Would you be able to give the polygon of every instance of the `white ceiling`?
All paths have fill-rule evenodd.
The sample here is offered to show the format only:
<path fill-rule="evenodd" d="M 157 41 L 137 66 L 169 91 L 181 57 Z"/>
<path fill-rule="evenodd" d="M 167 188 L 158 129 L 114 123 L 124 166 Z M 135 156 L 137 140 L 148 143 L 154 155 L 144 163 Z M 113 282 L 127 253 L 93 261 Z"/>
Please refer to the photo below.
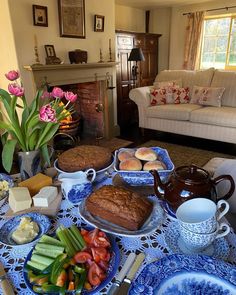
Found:
<path fill-rule="evenodd" d="M 205 2 L 216 1 L 214 0 L 115 0 L 115 3 L 119 5 L 134 7 L 135 8 L 148 9 L 160 7 L 166 7 L 179 6 L 195 4 Z"/>

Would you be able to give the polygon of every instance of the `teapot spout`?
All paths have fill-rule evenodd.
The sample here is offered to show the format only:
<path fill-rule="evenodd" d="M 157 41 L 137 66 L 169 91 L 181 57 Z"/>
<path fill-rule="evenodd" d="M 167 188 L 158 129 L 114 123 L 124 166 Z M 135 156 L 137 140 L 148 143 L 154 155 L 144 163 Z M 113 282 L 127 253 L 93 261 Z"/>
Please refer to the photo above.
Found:
<path fill-rule="evenodd" d="M 157 170 L 150 170 L 149 172 L 153 175 L 154 179 L 154 189 L 156 196 L 163 200 L 165 200 L 164 193 L 161 193 L 161 191 L 165 191 L 166 186 L 162 181 Z"/>

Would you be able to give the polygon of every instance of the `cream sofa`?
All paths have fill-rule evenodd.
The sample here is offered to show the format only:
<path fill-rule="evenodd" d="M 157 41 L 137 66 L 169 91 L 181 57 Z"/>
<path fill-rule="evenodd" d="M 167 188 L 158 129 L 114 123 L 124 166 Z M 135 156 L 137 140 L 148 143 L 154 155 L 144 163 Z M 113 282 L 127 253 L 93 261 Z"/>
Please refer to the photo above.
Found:
<path fill-rule="evenodd" d="M 168 81 L 181 79 L 183 87 L 190 87 L 190 98 L 194 86 L 226 87 L 222 97 L 222 107 L 207 106 L 203 106 L 195 104 L 170 104 L 154 106 L 150 106 L 150 87 L 143 87 L 132 89 L 129 94 L 130 99 L 134 101 L 138 106 L 139 118 L 139 127 L 144 128 L 203 138 L 232 143 L 236 143 L 236 72 L 231 71 L 217 70 L 211 67 L 210 69 L 197 71 L 173 70 L 166 70 L 157 75 L 155 81 Z"/>

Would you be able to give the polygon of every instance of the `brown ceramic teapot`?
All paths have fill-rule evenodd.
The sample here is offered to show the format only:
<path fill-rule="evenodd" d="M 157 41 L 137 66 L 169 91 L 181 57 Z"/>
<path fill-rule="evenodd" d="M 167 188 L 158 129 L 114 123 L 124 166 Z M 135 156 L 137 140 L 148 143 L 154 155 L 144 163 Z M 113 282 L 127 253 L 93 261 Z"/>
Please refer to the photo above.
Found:
<path fill-rule="evenodd" d="M 212 179 L 207 171 L 194 165 L 188 166 L 181 166 L 175 169 L 170 176 L 168 181 L 165 183 L 163 183 L 159 175 L 157 170 L 151 170 L 150 172 L 154 177 L 154 184 L 155 194 L 161 199 L 166 201 L 174 211 L 185 201 L 193 198 L 200 197 L 208 198 L 216 202 L 220 199 L 224 199 L 226 200 L 231 197 L 235 189 L 235 184 L 233 178 L 229 175 L 221 175 L 214 179 Z M 225 180 L 230 181 L 230 188 L 227 194 L 221 198 L 217 198 L 216 185 L 220 182 Z"/>

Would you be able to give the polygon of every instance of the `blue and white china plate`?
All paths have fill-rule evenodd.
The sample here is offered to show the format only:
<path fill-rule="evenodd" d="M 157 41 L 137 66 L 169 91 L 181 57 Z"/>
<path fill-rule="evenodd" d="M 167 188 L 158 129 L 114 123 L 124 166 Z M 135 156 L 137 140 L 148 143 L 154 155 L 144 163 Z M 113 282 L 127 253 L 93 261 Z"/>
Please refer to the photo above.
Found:
<path fill-rule="evenodd" d="M 118 153 L 122 150 L 137 150 L 135 149 L 121 148 L 123 149 L 116 150 L 115 153 L 115 164 L 114 168 L 115 172 L 119 174 L 126 182 L 132 185 L 138 186 L 139 185 L 153 185 L 154 183 L 154 178 L 152 174 L 150 172 L 146 171 L 130 171 L 120 170 L 119 167 Z M 157 147 L 149 147 L 157 153 L 159 159 L 165 164 L 166 168 L 165 170 L 159 170 L 158 172 L 160 176 L 162 180 L 168 179 L 167 178 L 174 169 L 174 165 L 170 158 L 170 157 L 167 150 Z"/>
<path fill-rule="evenodd" d="M 25 214 L 19 215 L 12 218 L 8 219 L 8 221 L 4 223 L 0 229 L 0 243 L 2 243 L 9 246 L 23 246 L 32 244 L 36 242 L 43 234 L 47 233 L 51 225 L 50 219 L 46 216 L 38 213 L 27 213 Z M 13 232 L 16 230 L 20 223 L 22 217 L 30 217 L 32 221 L 34 221 L 38 224 L 39 228 L 39 232 L 37 236 L 34 239 L 34 240 L 28 243 L 22 244 L 17 244 L 11 237 Z"/>
<path fill-rule="evenodd" d="M 190 256 L 186 255 L 176 254 L 167 256 L 161 260 L 155 261 L 147 265 L 132 283 L 128 294 L 131 295 L 145 294 L 150 295 L 192 295 L 197 294 L 232 295 L 236 294 L 236 268 L 226 262 L 202 255 Z"/>
<path fill-rule="evenodd" d="M 14 182 L 12 177 L 11 176 L 4 173 L 0 173 L 0 182 L 5 181 L 7 181 L 8 185 L 8 189 L 9 188 L 14 186 Z M 0 193 L 0 206 L 3 205 L 3 204 L 9 195 L 9 189 L 4 191 L 1 190 Z"/>
<path fill-rule="evenodd" d="M 167 214 L 167 218 L 168 216 L 171 220 L 175 220 L 175 221 L 177 220 L 175 212 L 171 209 L 169 205 L 166 201 L 162 201 L 163 203 L 163 207 Z"/>
<path fill-rule="evenodd" d="M 180 235 L 178 224 L 178 222 L 171 222 L 165 232 L 165 241 L 172 253 L 176 253 L 193 255 L 193 254 L 197 255 L 191 252 L 191 250 L 187 248 Z M 212 256 L 219 259 L 227 260 L 228 257 L 230 253 L 230 250 L 229 245 L 225 237 L 223 237 L 215 240 L 212 244 L 202 251 L 198 253 L 196 254 L 208 255 L 208 256 Z"/>
<path fill-rule="evenodd" d="M 111 258 L 107 272 L 107 276 L 104 281 L 103 280 L 101 284 L 89 291 L 84 290 L 82 291 L 82 295 L 87 295 L 98 294 L 99 291 L 106 287 L 107 283 L 108 285 L 115 275 L 118 269 L 120 262 L 120 252 L 117 244 L 115 240 L 115 238 L 110 235 L 107 235 L 108 238 L 111 244 Z M 32 288 L 32 285 L 28 279 L 26 266 L 27 262 L 31 259 L 32 253 L 34 249 L 32 249 L 27 256 L 25 260 L 23 268 L 24 270 L 23 274 L 25 282 L 27 286 L 31 291 L 34 294 L 38 294 L 40 293 L 35 293 Z M 75 291 L 69 291 L 65 294 L 75 295 Z M 43 293 L 46 295 L 46 294 L 55 295 L 59 295 L 59 293 Z M 94 229 L 90 227 L 88 228 L 86 227 L 87 230 L 91 230 Z"/>
<path fill-rule="evenodd" d="M 138 230 L 134 231 L 128 230 L 124 228 L 114 224 L 99 217 L 97 217 L 91 214 L 86 210 L 85 205 L 85 200 L 80 203 L 78 209 L 81 216 L 87 223 L 93 226 L 97 227 L 106 232 L 117 235 L 121 236 L 132 237 L 137 237 L 146 235 L 150 234 L 156 230 L 156 229 L 162 225 L 165 215 L 165 213 L 156 196 L 149 196 L 148 198 L 153 204 L 153 210 L 151 214 L 142 227 Z"/>

